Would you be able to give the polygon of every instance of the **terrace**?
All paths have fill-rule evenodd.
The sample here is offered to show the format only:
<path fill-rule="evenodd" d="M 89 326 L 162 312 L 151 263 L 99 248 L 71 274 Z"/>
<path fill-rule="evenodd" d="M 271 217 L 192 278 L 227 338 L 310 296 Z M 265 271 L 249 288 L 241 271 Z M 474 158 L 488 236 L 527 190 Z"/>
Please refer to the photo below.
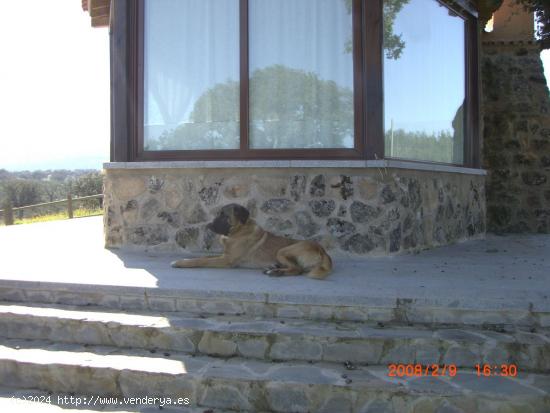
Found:
<path fill-rule="evenodd" d="M 435 310 L 442 310 L 450 322 L 468 322 L 463 316 L 495 318 L 504 323 L 516 323 L 530 317 L 541 317 L 536 324 L 550 325 L 550 260 L 547 255 L 550 250 L 550 235 L 489 236 L 485 239 L 474 240 L 413 254 L 355 259 L 337 258 L 333 275 L 323 282 L 302 277 L 271 278 L 254 269 L 174 269 L 169 266 L 170 261 L 187 254 L 159 252 L 143 252 L 126 249 L 104 249 L 102 217 L 70 220 L 0 228 L 0 286 L 4 296 L 11 287 L 25 287 L 47 300 L 52 299 L 56 292 L 96 295 L 97 300 L 113 299 L 124 308 L 124 300 L 145 300 L 149 297 L 158 297 L 156 303 L 164 310 L 175 310 L 178 298 L 213 299 L 225 302 L 233 300 L 296 307 L 296 314 L 315 306 L 333 306 L 332 316 L 344 309 L 356 311 L 359 318 L 385 314 L 389 317 L 400 308 L 411 313 L 405 317 L 419 317 L 418 321 L 435 321 L 429 317 L 444 317 Z M 142 306 L 154 306 L 154 300 Z"/>

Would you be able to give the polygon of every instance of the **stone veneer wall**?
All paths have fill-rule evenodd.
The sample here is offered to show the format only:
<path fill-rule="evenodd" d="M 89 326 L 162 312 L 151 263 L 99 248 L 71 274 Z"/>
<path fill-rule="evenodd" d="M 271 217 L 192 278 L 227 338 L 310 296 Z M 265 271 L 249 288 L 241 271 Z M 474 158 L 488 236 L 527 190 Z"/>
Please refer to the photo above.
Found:
<path fill-rule="evenodd" d="M 487 210 L 488 230 L 496 232 L 531 232 L 550 233 L 550 97 L 543 70 L 539 48 L 533 44 L 493 42 L 483 44 L 482 67 L 483 88 L 484 140 L 483 148 L 484 168 L 488 170 L 487 183 Z"/>
<path fill-rule="evenodd" d="M 275 233 L 300 239 L 316 239 L 326 246 L 333 255 L 382 255 L 446 244 L 483 234 L 485 230 L 485 205 L 484 176 L 450 173 L 415 171 L 401 169 L 355 168 L 343 169 L 277 168 L 183 169 L 107 169 L 105 183 L 105 234 L 107 247 L 135 247 L 158 250 L 196 252 L 221 251 L 216 234 L 205 229 L 206 224 L 212 220 L 220 206 L 234 202 L 246 206 L 260 225 Z"/>

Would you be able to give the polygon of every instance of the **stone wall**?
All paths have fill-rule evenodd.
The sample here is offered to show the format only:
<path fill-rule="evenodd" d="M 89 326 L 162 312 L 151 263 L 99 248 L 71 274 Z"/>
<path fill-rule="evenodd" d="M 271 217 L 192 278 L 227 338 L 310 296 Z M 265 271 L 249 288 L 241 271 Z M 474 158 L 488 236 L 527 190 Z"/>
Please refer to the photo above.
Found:
<path fill-rule="evenodd" d="M 488 170 L 487 183 L 487 212 L 488 230 L 495 232 L 531 232 L 550 233 L 550 103 L 548 90 L 538 47 L 528 43 L 485 42 L 483 46 L 482 66 L 483 94 L 484 142 L 483 146 L 484 168 Z"/>
<path fill-rule="evenodd" d="M 462 174 L 379 168 L 320 169 L 304 168 L 272 168 L 180 169 L 107 169 L 105 183 L 105 225 L 106 247 L 135 247 L 156 250 L 197 252 L 221 251 L 216 235 L 204 227 L 212 220 L 221 205 L 234 202 L 246 206 L 260 225 L 275 233 L 299 239 L 316 239 L 327 247 L 333 255 L 384 255 L 446 244 L 485 233 L 485 203 L 484 176 Z"/>

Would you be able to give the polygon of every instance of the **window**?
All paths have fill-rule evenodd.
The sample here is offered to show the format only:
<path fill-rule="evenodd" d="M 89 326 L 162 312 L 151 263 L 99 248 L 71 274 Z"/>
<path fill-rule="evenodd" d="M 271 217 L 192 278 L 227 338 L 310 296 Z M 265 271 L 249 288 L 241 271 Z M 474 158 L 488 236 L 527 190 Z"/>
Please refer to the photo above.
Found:
<path fill-rule="evenodd" d="M 250 159 L 375 159 L 391 158 L 479 166 L 477 130 L 477 12 L 466 2 L 453 3 L 436 0 L 384 0 L 368 2 L 361 0 L 138 0 L 114 6 L 126 14 L 114 13 L 114 71 L 124 72 L 126 83 L 115 84 L 114 93 L 113 160 Z M 119 111 L 117 102 L 122 102 L 130 112 Z M 128 70 L 125 61 L 133 62 Z"/>
<path fill-rule="evenodd" d="M 385 11 L 386 28 L 384 32 L 384 100 L 385 156 L 390 157 L 459 164 L 463 164 L 464 110 L 466 77 L 465 72 L 465 23 L 464 19 L 436 0 L 411 0 L 403 2 L 395 0 L 386 0 Z"/>
<path fill-rule="evenodd" d="M 278 157 L 269 151 L 284 151 L 283 158 L 302 157 L 297 151 L 307 150 L 319 157 L 333 156 L 347 158 L 359 157 L 359 133 L 355 126 L 362 121 L 356 116 L 354 86 L 362 59 L 353 58 L 357 50 L 353 37 L 354 23 L 360 16 L 360 0 L 146 0 L 139 2 L 143 21 L 141 59 L 143 63 L 141 108 L 142 130 L 138 131 L 138 157 L 150 159 L 158 154 L 162 157 L 221 157 L 231 158 Z"/>
<path fill-rule="evenodd" d="M 351 47 L 352 29 L 351 10 L 346 8 L 346 2 L 339 0 L 250 0 L 249 4 L 250 96 L 250 147 L 255 148 L 352 148 L 354 132 L 353 119 L 353 59 Z"/>
<path fill-rule="evenodd" d="M 155 0 L 145 2 L 144 17 L 144 125 L 143 136 L 145 150 L 235 149 L 239 147 L 239 0 Z"/>

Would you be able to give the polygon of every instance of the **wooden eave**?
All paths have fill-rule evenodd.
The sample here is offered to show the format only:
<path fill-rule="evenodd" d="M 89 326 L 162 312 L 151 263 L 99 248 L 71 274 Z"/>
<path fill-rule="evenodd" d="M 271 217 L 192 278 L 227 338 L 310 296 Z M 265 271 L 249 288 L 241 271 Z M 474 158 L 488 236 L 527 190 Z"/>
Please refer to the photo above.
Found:
<path fill-rule="evenodd" d="M 95 28 L 102 27 L 108 27 L 110 19 L 111 0 L 81 0 L 82 7 L 83 11 L 88 12 L 90 16 L 91 20 L 91 26 Z"/>

